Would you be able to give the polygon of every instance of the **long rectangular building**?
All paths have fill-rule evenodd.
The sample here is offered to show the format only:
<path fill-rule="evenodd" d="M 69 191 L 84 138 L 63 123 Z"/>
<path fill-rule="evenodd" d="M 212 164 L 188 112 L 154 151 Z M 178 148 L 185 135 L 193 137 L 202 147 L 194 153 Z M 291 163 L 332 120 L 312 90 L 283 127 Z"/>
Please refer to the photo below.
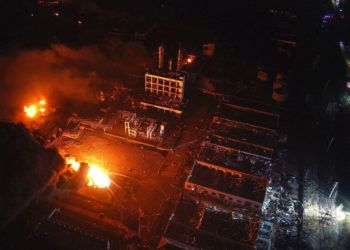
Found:
<path fill-rule="evenodd" d="M 242 174 L 244 176 L 248 176 L 253 177 L 258 179 L 261 178 L 269 179 L 272 171 L 271 162 L 257 159 L 252 160 L 252 159 L 241 154 L 237 152 L 228 152 L 215 150 L 214 148 L 207 144 L 203 142 L 202 148 L 197 157 L 196 162 L 202 165 L 206 165 L 219 170 L 223 170 L 230 171 Z"/>
<path fill-rule="evenodd" d="M 226 151 L 239 152 L 242 154 L 247 155 L 253 157 L 264 159 L 269 161 L 272 160 L 273 155 L 274 151 L 273 149 L 256 144 L 254 144 L 241 140 L 225 137 L 215 134 L 214 134 L 210 136 L 209 140 L 211 144 Z"/>
<path fill-rule="evenodd" d="M 220 209 L 208 203 L 190 198 L 183 195 L 178 201 L 177 206 L 172 216 L 169 220 L 168 224 L 158 246 L 158 249 L 226 249 L 253 250 L 256 242 L 259 229 L 259 219 L 245 216 L 228 210 Z"/>
<path fill-rule="evenodd" d="M 243 124 L 232 122 L 228 122 L 224 123 L 212 123 L 211 129 L 213 130 L 213 134 L 228 138 L 243 141 L 252 144 L 271 149 L 272 151 L 276 147 L 279 137 L 277 133 L 270 132 L 263 129 L 258 129 L 256 128 L 253 130 Z"/>
<path fill-rule="evenodd" d="M 266 190 L 267 180 L 261 179 L 257 179 L 253 177 L 244 176 L 239 173 L 235 173 L 231 171 L 223 169 L 219 169 L 203 165 L 197 163 L 194 166 L 190 174 L 185 183 L 185 188 L 190 191 L 210 196 L 225 202 L 226 203 L 237 206 L 243 206 L 248 209 L 260 212 L 264 201 Z"/>
<path fill-rule="evenodd" d="M 261 129 L 272 132 L 276 132 L 279 127 L 279 118 L 280 118 L 278 114 L 244 107 L 232 104 L 224 103 L 220 108 L 217 113 L 213 118 L 213 122 L 219 124 L 229 123 L 233 123 L 242 124 L 253 129 Z"/>

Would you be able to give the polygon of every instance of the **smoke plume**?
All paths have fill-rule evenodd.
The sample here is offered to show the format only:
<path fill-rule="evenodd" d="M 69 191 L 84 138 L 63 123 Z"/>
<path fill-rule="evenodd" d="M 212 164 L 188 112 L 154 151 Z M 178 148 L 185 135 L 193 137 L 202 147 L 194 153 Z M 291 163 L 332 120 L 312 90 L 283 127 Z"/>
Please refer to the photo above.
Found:
<path fill-rule="evenodd" d="M 47 98 L 56 105 L 63 100 L 70 100 L 83 102 L 94 100 L 95 92 L 100 85 L 129 84 L 133 84 L 130 78 L 143 74 L 150 63 L 150 59 L 146 50 L 141 44 L 134 42 L 123 42 L 119 40 L 113 39 L 98 45 L 89 45 L 78 48 L 72 48 L 59 44 L 54 44 L 50 48 L 43 50 L 34 49 L 17 52 L 15 55 L 11 55 L 0 57 L 0 96 L 2 107 L 0 114 L 0 118 L 9 120 L 13 120 L 13 116 L 22 108 L 24 104 L 34 102 L 43 97 Z"/>
<path fill-rule="evenodd" d="M 64 161 L 55 149 L 45 149 L 40 144 L 33 140 L 25 127 L 20 124 L 16 125 L 12 123 L 4 123 L 0 122 L 0 210 L 0 229 L 9 222 L 39 194 L 50 184 L 55 180 L 64 169 L 65 166 Z"/>

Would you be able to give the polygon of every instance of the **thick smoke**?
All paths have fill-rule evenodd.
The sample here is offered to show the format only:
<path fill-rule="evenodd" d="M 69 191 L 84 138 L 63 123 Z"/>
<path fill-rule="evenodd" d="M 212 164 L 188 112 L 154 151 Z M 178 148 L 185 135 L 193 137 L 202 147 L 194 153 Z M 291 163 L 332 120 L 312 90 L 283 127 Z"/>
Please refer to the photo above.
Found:
<path fill-rule="evenodd" d="M 114 39 L 103 43 L 99 45 L 91 45 L 78 48 L 70 48 L 64 45 L 56 44 L 52 45 L 50 49 L 40 50 L 36 49 L 23 51 L 19 52 L 14 55 L 0 57 L 0 95 L 2 107 L 0 114 L 0 118 L 7 119 L 12 118 L 21 107 L 26 103 L 32 102 L 43 96 L 49 98 L 51 102 L 57 105 L 63 100 L 71 100 L 83 102 L 94 100 L 95 92 L 100 85 L 112 85 L 117 84 L 132 85 L 134 82 L 129 80 L 133 77 L 138 76 L 144 73 L 150 62 L 149 56 L 146 50 L 141 44 L 134 42 L 124 42 Z"/>
<path fill-rule="evenodd" d="M 64 161 L 55 149 L 46 149 L 41 145 L 32 139 L 26 128 L 22 124 L 17 125 L 10 123 L 4 123 L 0 122 L 0 229 L 8 223 L 39 194 L 55 181 L 59 175 L 65 168 Z"/>

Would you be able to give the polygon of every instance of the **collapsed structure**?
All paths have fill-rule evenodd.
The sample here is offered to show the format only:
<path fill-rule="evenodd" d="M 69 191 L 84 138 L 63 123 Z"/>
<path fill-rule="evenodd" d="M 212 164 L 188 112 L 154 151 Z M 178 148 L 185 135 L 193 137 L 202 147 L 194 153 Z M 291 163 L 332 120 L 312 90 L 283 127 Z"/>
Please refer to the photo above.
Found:
<path fill-rule="evenodd" d="M 183 249 L 254 249 L 258 245 L 264 245 L 263 249 L 269 249 L 271 245 L 272 224 L 263 220 L 262 212 L 267 188 L 271 180 L 273 162 L 276 154 L 275 150 L 279 137 L 279 115 L 272 111 L 263 110 L 251 103 L 237 100 L 221 104 L 212 119 L 210 133 L 202 142 L 189 174 L 184 183 L 185 193 L 178 198 L 175 210 L 169 220 L 158 245 L 158 249 L 174 249 L 168 246 Z M 171 113 L 179 116 L 183 113 L 185 101 L 185 73 L 180 71 L 183 61 L 183 56 L 180 49 L 178 53 L 177 69 L 173 72 L 171 59 L 169 65 L 168 71 L 164 71 L 164 48 L 160 48 L 158 64 L 159 70 L 145 74 L 145 98 L 139 102 L 142 109 L 151 109 Z M 109 133 L 122 134 L 126 137 L 136 138 L 151 141 L 157 143 L 163 141 L 167 124 L 137 113 L 124 110 L 120 110 L 107 119 L 102 118 L 95 121 L 74 117 L 70 119 L 68 128 L 62 135 L 75 139 L 79 137 L 81 129 L 99 129 Z"/>
<path fill-rule="evenodd" d="M 162 141 L 165 133 L 165 123 L 158 122 L 157 120 L 138 115 L 134 113 L 127 111 L 118 111 L 118 115 L 124 122 L 124 128 L 126 136 L 135 138 L 138 137 L 142 139 L 147 139 L 151 141 L 155 141 L 158 142 Z"/>
<path fill-rule="evenodd" d="M 68 120 L 66 128 L 63 133 L 63 136 L 69 138 L 77 140 L 82 134 L 83 130 L 101 130 L 108 133 L 116 135 L 124 136 L 157 143 L 162 142 L 166 134 L 166 130 L 167 122 L 162 122 L 133 112 L 122 110 L 115 113 L 112 117 L 106 118 L 99 118 L 95 120 L 89 119 L 85 119 L 77 117 L 72 117 Z"/>
<path fill-rule="evenodd" d="M 256 218 L 252 218 L 235 213 L 229 210 L 219 209 L 209 203 L 184 196 L 179 198 L 175 211 L 169 220 L 164 234 L 159 243 L 158 249 L 168 249 L 169 245 L 183 249 L 253 249 L 256 241 L 260 221 Z"/>
<path fill-rule="evenodd" d="M 145 73 L 145 98 L 140 102 L 140 106 L 144 109 L 153 109 L 160 110 L 164 112 L 168 112 L 180 117 L 183 112 L 184 105 L 186 74 L 180 70 L 183 65 L 183 54 L 181 49 L 178 50 L 176 70 L 173 70 L 172 64 L 172 59 L 169 59 L 168 69 L 164 71 L 164 60 L 165 50 L 163 46 L 161 45 L 158 50 L 158 69 L 153 72 Z"/>
<path fill-rule="evenodd" d="M 160 249 L 167 249 L 167 246 L 174 246 L 183 249 L 217 248 L 222 249 L 253 249 L 258 245 L 258 249 L 269 249 L 271 245 L 272 224 L 262 220 L 262 212 L 266 191 L 271 179 L 273 162 L 275 154 L 275 150 L 278 140 L 279 114 L 258 109 L 243 102 L 236 101 L 231 103 L 225 103 L 220 106 L 212 120 L 210 135 L 202 142 L 200 150 L 196 157 L 192 169 L 185 182 L 184 187 L 192 198 L 181 198 L 174 213 L 169 222 L 159 246 Z M 209 217 L 211 227 L 204 227 Z M 217 229 L 215 225 L 222 225 Z"/>
<path fill-rule="evenodd" d="M 266 187 L 266 180 L 260 180 L 237 171 L 221 168 L 210 164 L 204 165 L 196 164 L 185 184 L 185 188 L 191 191 L 210 196 L 224 201 L 227 205 L 240 206 L 258 211 L 261 210 L 264 199 Z"/>
<path fill-rule="evenodd" d="M 184 74 L 171 72 L 173 73 L 156 73 L 152 74 L 148 73 L 145 74 L 145 89 L 146 97 L 140 102 L 140 106 L 144 109 L 152 108 L 166 112 L 169 112 L 179 116 L 183 113 L 183 106 L 185 87 L 185 78 Z"/>

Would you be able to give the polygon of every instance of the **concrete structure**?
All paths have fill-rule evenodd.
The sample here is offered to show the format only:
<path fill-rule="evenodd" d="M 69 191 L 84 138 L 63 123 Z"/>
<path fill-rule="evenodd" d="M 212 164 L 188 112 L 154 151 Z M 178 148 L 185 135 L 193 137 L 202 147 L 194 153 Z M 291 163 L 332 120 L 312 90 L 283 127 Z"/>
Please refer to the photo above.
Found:
<path fill-rule="evenodd" d="M 185 87 L 185 79 L 183 76 L 175 75 L 161 76 L 163 75 L 150 74 L 146 73 L 148 74 L 145 74 L 145 92 L 151 94 L 160 95 L 168 97 L 172 99 L 176 99 L 182 101 L 184 97 Z"/>
<path fill-rule="evenodd" d="M 182 108 L 184 104 L 185 84 L 185 76 L 179 73 L 155 74 L 145 73 L 145 92 L 146 96 L 140 103 L 141 108 L 146 109 L 154 109 L 175 114 L 176 116 L 180 116 L 183 112 Z"/>
<path fill-rule="evenodd" d="M 214 145 L 209 141 L 204 141 L 201 146 L 201 150 L 198 155 L 196 161 L 199 164 L 225 171 L 232 171 L 232 173 L 239 173 L 245 176 L 255 177 L 257 179 L 263 179 L 267 180 L 270 178 L 272 170 L 271 162 L 263 159 L 255 158 L 245 155 L 238 151 L 221 150 Z"/>
<path fill-rule="evenodd" d="M 241 173 L 229 170 L 230 169 L 220 169 L 207 165 L 202 165 L 197 163 L 194 166 L 190 174 L 185 183 L 185 188 L 190 191 L 213 197 L 222 201 L 231 206 L 243 206 L 253 211 L 260 212 L 263 204 L 266 190 L 267 181 L 262 179 L 258 180 L 256 178 L 245 176 Z"/>
<path fill-rule="evenodd" d="M 280 118 L 279 114 L 273 112 L 256 109 L 255 107 L 247 107 L 235 104 L 228 103 L 224 103 L 217 112 L 213 119 L 213 123 L 220 124 L 240 124 L 252 130 L 260 129 L 272 133 L 277 133 L 279 126 L 279 120 Z"/>
<path fill-rule="evenodd" d="M 104 132 L 113 130 L 112 129 L 112 125 L 111 125 L 108 120 L 107 123 L 103 118 L 99 118 L 96 120 L 85 119 L 76 117 L 71 117 L 70 119 L 69 117 L 68 123 L 79 124 L 75 127 L 81 129 L 85 128 L 94 130 L 99 129 L 103 130 Z"/>
<path fill-rule="evenodd" d="M 164 56 L 165 50 L 163 46 L 161 44 L 158 48 L 158 68 L 161 69 L 163 68 L 164 62 Z"/>
<path fill-rule="evenodd" d="M 227 249 L 253 250 L 256 242 L 259 225 L 259 219 L 245 216 L 228 210 L 218 208 L 209 203 L 203 202 L 190 197 L 182 196 L 178 201 L 177 206 L 167 225 L 164 233 L 158 245 L 157 249 Z"/>
<path fill-rule="evenodd" d="M 270 250 L 271 248 L 272 240 L 273 224 L 270 222 L 266 221 L 262 221 L 261 220 L 258 234 L 257 245 L 257 249 L 262 250 Z"/>
<path fill-rule="evenodd" d="M 179 48 L 177 58 L 177 66 L 176 70 L 179 71 L 182 69 L 183 63 L 183 53 L 181 49 L 182 48 Z"/>
<path fill-rule="evenodd" d="M 229 103 L 222 104 L 212 119 L 210 133 L 202 143 L 191 170 L 184 184 L 184 188 L 194 201 L 182 197 L 170 219 L 164 234 L 157 248 L 159 249 L 271 249 L 272 224 L 265 221 L 258 226 L 263 215 L 263 207 L 266 200 L 267 187 L 271 183 L 273 162 L 275 155 L 275 149 L 280 138 L 278 133 L 279 125 L 279 114 L 272 109 L 258 104 L 236 99 Z M 231 238 L 224 232 L 230 232 L 234 235 L 237 230 L 243 233 L 236 238 Z M 206 217 L 210 219 L 210 226 L 206 228 L 202 226 L 206 222 Z M 239 227 L 231 226 L 231 221 Z"/>
<path fill-rule="evenodd" d="M 272 149 L 244 141 L 231 138 L 224 137 L 215 134 L 210 137 L 211 144 L 218 149 L 229 152 L 236 152 L 247 156 L 261 159 L 269 161 L 272 159 L 273 153 L 273 149 Z"/>
<path fill-rule="evenodd" d="M 154 119 L 143 116 L 139 116 L 135 113 L 130 112 L 126 111 L 118 111 L 119 115 L 124 123 L 124 127 L 125 135 L 129 137 L 138 138 L 153 141 L 159 142 L 163 140 L 163 137 L 165 133 L 165 123 L 162 123 Z"/>

